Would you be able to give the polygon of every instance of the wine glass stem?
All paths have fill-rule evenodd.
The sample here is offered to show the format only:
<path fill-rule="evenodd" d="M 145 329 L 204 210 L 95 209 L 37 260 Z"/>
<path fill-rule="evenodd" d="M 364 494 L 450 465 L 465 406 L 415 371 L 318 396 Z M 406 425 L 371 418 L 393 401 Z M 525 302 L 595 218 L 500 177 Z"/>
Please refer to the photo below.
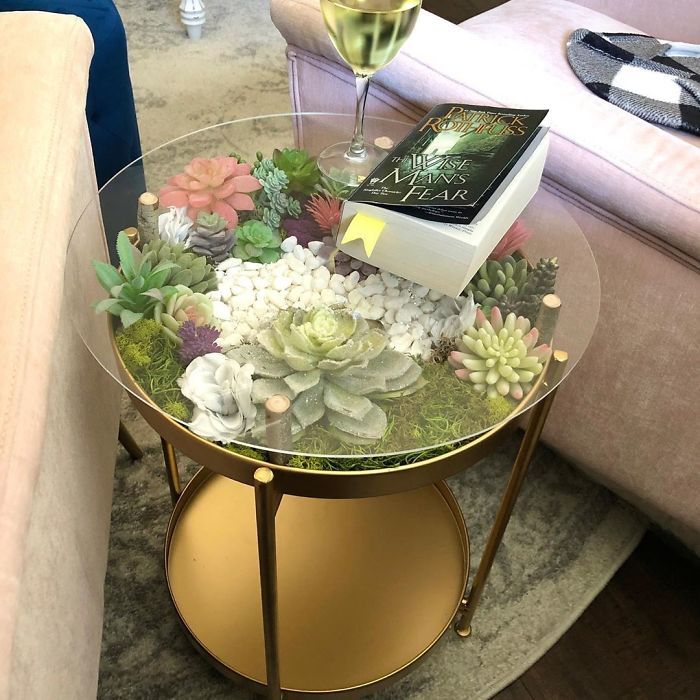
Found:
<path fill-rule="evenodd" d="M 361 161 L 365 159 L 367 154 L 365 147 L 363 131 L 363 127 L 365 108 L 370 82 L 370 76 L 366 75 L 355 74 L 356 92 L 356 109 L 354 133 L 351 143 L 346 154 L 347 158 L 354 161 Z"/>

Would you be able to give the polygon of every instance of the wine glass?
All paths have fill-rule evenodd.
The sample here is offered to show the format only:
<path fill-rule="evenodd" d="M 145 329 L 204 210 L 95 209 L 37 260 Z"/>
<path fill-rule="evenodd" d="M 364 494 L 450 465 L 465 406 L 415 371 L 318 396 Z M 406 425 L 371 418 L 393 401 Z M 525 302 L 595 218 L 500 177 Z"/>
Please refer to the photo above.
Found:
<path fill-rule="evenodd" d="M 341 179 L 345 184 L 355 185 L 362 181 L 387 154 L 372 144 L 365 144 L 363 132 L 364 111 L 371 76 L 394 58 L 412 31 L 420 12 L 421 0 L 320 0 L 322 13 L 331 41 L 342 58 L 353 70 L 356 83 L 356 110 L 353 140 L 335 144 L 324 149 L 318 158 L 318 165 L 322 172 L 333 179 Z"/>

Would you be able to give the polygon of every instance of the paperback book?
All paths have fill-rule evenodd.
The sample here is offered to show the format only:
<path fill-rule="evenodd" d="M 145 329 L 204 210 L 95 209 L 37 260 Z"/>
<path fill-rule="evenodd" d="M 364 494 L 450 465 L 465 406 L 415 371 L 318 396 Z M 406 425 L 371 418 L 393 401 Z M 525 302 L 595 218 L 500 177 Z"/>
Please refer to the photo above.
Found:
<path fill-rule="evenodd" d="M 450 103 L 434 107 L 349 197 L 344 203 L 337 246 L 346 253 L 452 296 L 459 294 L 537 190 L 543 169 L 547 146 L 547 128 L 541 125 L 547 110 L 530 111 L 492 107 L 479 107 Z"/>

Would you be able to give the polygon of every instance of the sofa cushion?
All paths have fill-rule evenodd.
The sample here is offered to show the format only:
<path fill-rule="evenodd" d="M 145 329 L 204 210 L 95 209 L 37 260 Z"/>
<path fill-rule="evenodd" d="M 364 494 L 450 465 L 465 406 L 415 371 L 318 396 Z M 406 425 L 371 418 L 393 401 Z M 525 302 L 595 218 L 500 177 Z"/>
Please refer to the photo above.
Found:
<path fill-rule="evenodd" d="M 84 139 L 87 78 L 92 52 L 92 37 L 83 22 L 74 17 L 32 12 L 0 13 L 0 73 L 4 77 L 0 95 L 0 145 L 5 173 L 0 189 L 0 264 L 6 296 L 4 313 L 0 315 L 0 387 L 0 553 L 0 696 L 4 696 L 2 685 L 7 682 L 25 535 L 41 454 L 51 376 L 52 357 L 61 305 L 65 253 L 74 221 L 75 208 L 82 207 L 92 192 L 73 192 L 75 167 Z"/>
<path fill-rule="evenodd" d="M 571 70 L 565 56 L 565 43 L 571 31 L 579 27 L 624 32 L 636 31 L 632 27 L 565 0 L 514 0 L 457 26 L 423 11 L 411 37 L 395 60 L 373 79 L 386 90 L 423 109 L 448 101 L 532 108 L 549 107 L 552 136 L 545 176 L 556 185 L 633 226 L 627 228 L 653 246 L 696 268 L 700 257 L 700 236 L 697 231 L 700 214 L 700 154 L 698 137 L 684 138 L 648 123 L 596 97 L 581 84 Z M 290 44 L 341 64 L 323 26 L 318 4 L 313 0 L 272 0 L 272 18 Z"/>

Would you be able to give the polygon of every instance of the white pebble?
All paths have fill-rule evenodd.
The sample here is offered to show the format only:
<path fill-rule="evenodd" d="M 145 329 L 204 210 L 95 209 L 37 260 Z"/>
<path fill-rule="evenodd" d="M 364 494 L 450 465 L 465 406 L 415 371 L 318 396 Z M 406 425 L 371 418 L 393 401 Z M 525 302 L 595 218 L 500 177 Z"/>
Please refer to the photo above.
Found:
<path fill-rule="evenodd" d="M 301 285 L 297 285 L 290 287 L 287 291 L 287 301 L 299 301 L 299 298 L 304 289 Z"/>
<path fill-rule="evenodd" d="M 365 297 L 359 289 L 354 289 L 349 292 L 348 296 L 348 300 L 350 304 L 354 307 L 358 305 Z"/>
<path fill-rule="evenodd" d="M 256 300 L 253 305 L 252 308 L 257 315 L 261 316 L 267 313 L 268 309 L 268 304 L 264 301 L 260 300 Z"/>
<path fill-rule="evenodd" d="M 302 262 L 304 262 L 305 258 L 305 250 L 299 245 L 295 245 L 293 251 L 292 251 L 295 258 L 301 261 Z"/>
<path fill-rule="evenodd" d="M 278 291 L 282 291 L 287 289 L 291 286 L 292 282 L 290 278 L 285 276 L 276 276 L 273 281 L 272 285 L 274 289 Z"/>
<path fill-rule="evenodd" d="M 380 282 L 378 283 L 373 283 L 367 284 L 361 287 L 363 295 L 366 297 L 370 297 L 378 294 L 382 294 L 385 290 L 384 285 Z"/>
<path fill-rule="evenodd" d="M 323 304 L 330 305 L 336 303 L 336 294 L 332 289 L 326 288 L 321 290 L 320 299 Z"/>
<path fill-rule="evenodd" d="M 435 302 L 440 300 L 443 296 L 440 292 L 431 289 L 428 293 L 428 296 L 427 294 L 429 300 Z"/>
<path fill-rule="evenodd" d="M 243 269 L 247 271 L 257 270 L 261 269 L 263 265 L 264 264 L 255 262 L 248 261 L 243 263 Z"/>
<path fill-rule="evenodd" d="M 360 277 L 359 272 L 353 271 L 344 279 L 343 284 L 345 290 L 349 292 L 355 288 L 359 282 Z"/>
<path fill-rule="evenodd" d="M 308 289 L 301 293 L 299 300 L 303 307 L 310 307 L 313 296 L 313 292 Z"/>
<path fill-rule="evenodd" d="M 212 291 L 207 294 L 208 298 L 212 301 L 222 301 L 222 294 L 221 287 L 219 287 L 219 291 Z M 226 288 L 228 292 L 228 298 L 230 298 L 230 289 Z"/>
<path fill-rule="evenodd" d="M 259 276 L 253 279 L 253 285 L 256 290 L 261 290 L 269 286 L 269 280 L 261 276 Z"/>
<path fill-rule="evenodd" d="M 254 290 L 254 285 L 252 279 L 248 277 L 243 277 L 241 276 L 236 279 L 237 286 L 241 289 L 250 290 Z"/>
<path fill-rule="evenodd" d="M 394 323 L 395 319 L 396 310 L 394 309 L 387 309 L 383 318 L 383 322 L 386 324 L 390 324 Z"/>
<path fill-rule="evenodd" d="M 231 312 L 228 306 L 224 303 L 220 301 L 214 301 L 212 304 L 213 315 L 217 318 L 223 320 L 230 320 L 231 316 Z"/>
<path fill-rule="evenodd" d="M 388 288 L 393 288 L 398 287 L 399 283 L 398 279 L 390 273 L 386 272 L 381 272 L 381 278 L 384 284 Z"/>
<path fill-rule="evenodd" d="M 280 248 L 284 253 L 288 253 L 293 251 L 295 246 L 297 245 L 297 239 L 295 236 L 291 236 L 284 239 L 281 244 Z"/>
<path fill-rule="evenodd" d="M 400 290 L 397 288 L 388 288 L 386 291 L 386 296 L 391 297 L 398 297 L 400 294 Z"/>
<path fill-rule="evenodd" d="M 408 325 L 401 323 L 395 323 L 388 329 L 388 334 L 391 336 L 395 336 L 405 334 L 408 330 Z"/>
<path fill-rule="evenodd" d="M 289 269 L 300 274 L 305 274 L 306 268 L 303 261 L 298 259 L 299 258 L 295 256 L 288 260 L 287 262 Z"/>
<path fill-rule="evenodd" d="M 222 271 L 224 272 L 238 266 L 242 265 L 242 260 L 237 258 L 233 257 L 225 260 L 217 266 L 217 272 Z"/>
<path fill-rule="evenodd" d="M 315 240 L 309 242 L 307 248 L 316 256 L 324 246 L 324 242 L 322 241 Z"/>
<path fill-rule="evenodd" d="M 427 287 L 421 285 L 417 285 L 413 291 L 415 297 L 421 299 L 429 295 L 430 289 Z"/>
<path fill-rule="evenodd" d="M 286 300 L 284 296 L 281 292 L 274 290 L 270 290 L 268 293 L 268 297 L 269 301 L 277 307 L 281 309 L 287 308 Z"/>
<path fill-rule="evenodd" d="M 421 311 L 427 314 L 432 313 L 435 309 L 436 308 L 434 303 L 429 301 L 425 301 L 420 307 Z"/>
<path fill-rule="evenodd" d="M 406 323 L 410 321 L 417 316 L 421 314 L 419 310 L 413 303 L 408 303 L 403 306 L 397 311 L 396 318 L 398 322 Z"/>
<path fill-rule="evenodd" d="M 256 299 L 254 292 L 251 290 L 246 290 L 232 297 L 231 302 L 232 305 L 240 309 L 247 308 L 253 304 Z"/>
<path fill-rule="evenodd" d="M 312 275 L 313 279 L 318 281 L 319 280 L 323 281 L 324 286 L 328 286 L 331 278 L 331 274 L 329 270 L 324 265 L 313 270 Z"/>
<path fill-rule="evenodd" d="M 391 346 L 396 350 L 400 352 L 407 352 L 411 346 L 414 340 L 410 334 L 411 333 L 404 333 L 404 334 L 392 337 Z"/>
<path fill-rule="evenodd" d="M 384 304 L 386 309 L 392 309 L 397 311 L 406 303 L 404 299 L 399 297 L 386 296 Z"/>
<path fill-rule="evenodd" d="M 377 320 L 381 319 L 385 312 L 384 308 L 372 304 L 367 311 L 364 312 L 363 315 L 366 319 L 371 320 Z"/>

